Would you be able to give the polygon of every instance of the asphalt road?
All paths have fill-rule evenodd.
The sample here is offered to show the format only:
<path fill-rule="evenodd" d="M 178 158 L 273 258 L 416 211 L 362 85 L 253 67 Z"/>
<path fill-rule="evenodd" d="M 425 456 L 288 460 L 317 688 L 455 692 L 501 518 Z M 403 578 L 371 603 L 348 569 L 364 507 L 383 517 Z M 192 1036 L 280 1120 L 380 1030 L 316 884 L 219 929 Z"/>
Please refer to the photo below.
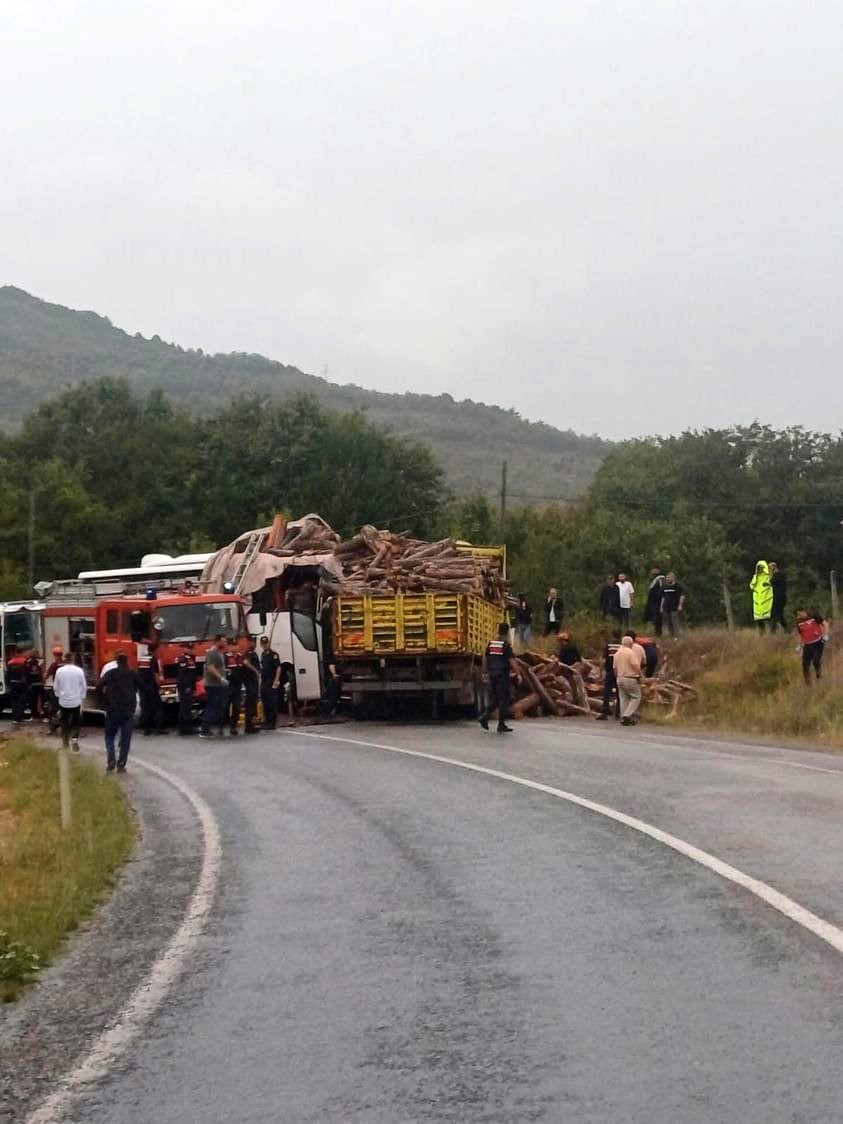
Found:
<path fill-rule="evenodd" d="M 136 739 L 135 755 L 175 773 L 206 799 L 221 829 L 223 859 L 216 899 L 188 966 L 132 1045 L 60 1118 L 94 1124 L 245 1124 L 269 1122 L 562 1122 L 574 1124 L 774 1124 L 843 1121 L 843 955 L 757 897 L 647 836 L 566 801 L 493 777 L 352 742 L 356 739 L 459 759 L 551 785 L 630 814 L 690 842 L 777 889 L 839 927 L 843 920 L 843 757 L 707 742 L 566 722 L 522 723 L 508 740 L 467 725 L 431 727 L 349 725 L 270 735 L 227 741 Z M 155 950 L 145 926 L 155 927 L 162 948 L 174 926 L 159 924 L 151 903 L 149 917 L 121 930 L 122 955 L 140 971 Z M 172 818 L 172 849 L 201 847 L 190 807 L 180 798 L 159 813 Z M 131 766 L 126 781 L 139 807 L 162 799 L 161 781 Z M 89 1021 L 82 1032 L 69 1023 L 63 1056 L 69 1066 L 95 1028 Z"/>

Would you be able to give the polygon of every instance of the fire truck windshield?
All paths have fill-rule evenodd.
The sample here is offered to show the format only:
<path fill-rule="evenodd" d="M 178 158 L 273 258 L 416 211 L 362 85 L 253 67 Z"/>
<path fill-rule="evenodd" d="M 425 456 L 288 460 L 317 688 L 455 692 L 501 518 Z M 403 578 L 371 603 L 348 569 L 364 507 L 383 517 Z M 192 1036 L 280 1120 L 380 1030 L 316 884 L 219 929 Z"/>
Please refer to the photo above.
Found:
<path fill-rule="evenodd" d="M 217 634 L 228 636 L 242 635 L 246 632 L 240 604 L 236 602 L 202 603 L 192 602 L 172 605 L 161 605 L 155 613 L 154 622 L 158 636 L 163 641 L 200 641 L 213 638 Z"/>
<path fill-rule="evenodd" d="M 22 647 L 30 649 L 36 646 L 36 640 L 34 614 L 28 610 L 4 613 L 3 643 L 7 647 Z"/>

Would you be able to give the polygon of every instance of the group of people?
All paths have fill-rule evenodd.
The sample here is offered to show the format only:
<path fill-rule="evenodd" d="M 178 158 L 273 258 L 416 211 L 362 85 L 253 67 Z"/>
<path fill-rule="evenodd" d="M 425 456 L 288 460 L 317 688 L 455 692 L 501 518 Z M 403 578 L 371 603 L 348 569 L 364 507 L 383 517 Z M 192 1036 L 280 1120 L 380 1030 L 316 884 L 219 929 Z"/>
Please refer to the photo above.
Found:
<path fill-rule="evenodd" d="M 60 730 L 64 746 L 78 752 L 81 711 L 87 687 L 83 670 L 78 666 L 72 653 L 63 651 L 62 647 L 57 646 L 52 649 L 52 662 L 46 666 L 39 649 L 28 650 L 21 647 L 5 662 L 13 722 L 19 726 L 25 721 L 46 723 L 51 734 Z"/>
<path fill-rule="evenodd" d="M 544 608 L 543 634 L 546 636 L 558 634 L 562 625 L 564 613 L 564 602 L 556 587 L 550 587 L 547 592 Z M 518 604 L 512 616 L 512 625 L 521 644 L 526 645 L 531 641 L 533 633 L 533 611 L 525 594 L 521 592 L 518 597 Z"/>
<path fill-rule="evenodd" d="M 670 636 L 675 637 L 679 635 L 685 609 L 686 594 L 684 588 L 678 581 L 674 571 L 662 572 L 661 566 L 653 566 L 650 572 L 644 608 L 644 621 L 652 626 L 656 636 L 661 637 L 666 627 Z M 598 596 L 598 608 L 604 620 L 611 618 L 619 630 L 629 629 L 632 613 L 635 603 L 635 587 L 625 572 L 609 574 Z"/>

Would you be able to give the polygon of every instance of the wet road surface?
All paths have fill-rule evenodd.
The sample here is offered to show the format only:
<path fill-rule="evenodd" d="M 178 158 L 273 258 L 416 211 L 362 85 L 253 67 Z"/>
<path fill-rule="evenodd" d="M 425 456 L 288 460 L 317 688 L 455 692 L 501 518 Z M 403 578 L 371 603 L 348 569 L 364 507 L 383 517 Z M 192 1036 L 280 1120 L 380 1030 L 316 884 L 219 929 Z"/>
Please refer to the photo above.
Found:
<path fill-rule="evenodd" d="M 349 725 L 217 741 L 138 738 L 132 752 L 182 778 L 209 803 L 221 831 L 223 860 L 216 900 L 189 966 L 131 1047 L 62 1117 L 92 1124 L 303 1122 L 545 1121 L 634 1124 L 835 1122 L 843 1118 L 843 955 L 751 895 L 646 836 L 579 807 L 506 781 L 356 743 L 363 741 L 452 757 L 552 785 L 643 819 L 762 879 L 835 925 L 843 924 L 843 759 L 835 756 L 703 742 L 569 723 L 522 723 L 508 740 L 467 725 L 432 727 Z M 138 805 L 160 793 L 160 781 L 136 768 L 125 778 Z M 192 813 L 182 800 L 173 812 L 173 847 L 202 845 L 186 832 Z M 84 1037 L 69 1030 L 64 1059 L 70 1064 Z M 143 926 L 136 921 L 122 936 L 128 955 Z"/>

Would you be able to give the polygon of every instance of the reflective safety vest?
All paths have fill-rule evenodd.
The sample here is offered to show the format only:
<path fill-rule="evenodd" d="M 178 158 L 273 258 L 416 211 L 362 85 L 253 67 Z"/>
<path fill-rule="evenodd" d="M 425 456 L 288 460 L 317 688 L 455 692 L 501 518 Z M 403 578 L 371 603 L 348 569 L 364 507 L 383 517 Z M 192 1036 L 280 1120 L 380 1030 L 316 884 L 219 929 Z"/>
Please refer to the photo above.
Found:
<path fill-rule="evenodd" d="M 490 676 L 504 676 L 509 674 L 510 668 L 510 661 L 513 657 L 513 652 L 507 640 L 503 639 L 493 639 L 487 646 L 485 654 L 487 670 Z"/>

